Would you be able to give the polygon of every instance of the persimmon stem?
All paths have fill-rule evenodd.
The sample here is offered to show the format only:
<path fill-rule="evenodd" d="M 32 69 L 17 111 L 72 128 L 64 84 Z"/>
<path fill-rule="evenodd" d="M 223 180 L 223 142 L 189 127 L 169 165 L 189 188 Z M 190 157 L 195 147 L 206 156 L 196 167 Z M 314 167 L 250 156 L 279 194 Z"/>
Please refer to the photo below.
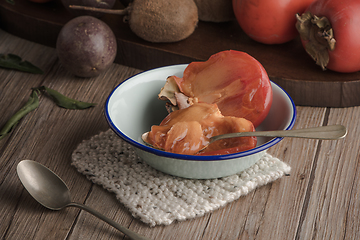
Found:
<path fill-rule="evenodd" d="M 98 8 L 85 6 L 73 5 L 69 5 L 69 8 L 77 10 L 81 10 L 97 12 L 111 14 L 123 15 L 127 15 L 129 12 L 129 8 L 121 9 L 110 9 Z"/>
<path fill-rule="evenodd" d="M 307 12 L 300 15 L 296 14 L 297 21 L 296 26 L 301 38 L 305 43 L 305 49 L 310 56 L 315 60 L 317 65 L 321 66 L 323 70 L 326 70 L 326 67 L 329 61 L 329 51 L 333 51 L 335 48 L 336 42 L 331 24 L 329 20 L 325 17 L 319 17 L 309 12 Z"/>

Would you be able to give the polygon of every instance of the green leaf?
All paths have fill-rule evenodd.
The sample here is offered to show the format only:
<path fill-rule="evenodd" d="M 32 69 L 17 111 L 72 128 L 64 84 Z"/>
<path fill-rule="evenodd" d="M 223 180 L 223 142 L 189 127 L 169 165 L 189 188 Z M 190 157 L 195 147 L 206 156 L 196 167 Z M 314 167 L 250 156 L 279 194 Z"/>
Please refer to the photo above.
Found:
<path fill-rule="evenodd" d="M 43 86 L 38 89 L 44 90 L 51 96 L 56 104 L 60 107 L 62 107 L 68 109 L 84 109 L 92 107 L 96 105 L 95 103 L 91 103 L 79 101 L 65 96 L 58 92 L 58 91 Z"/>
<path fill-rule="evenodd" d="M 13 5 L 15 4 L 15 1 L 13 0 L 6 0 L 7 2 Z"/>
<path fill-rule="evenodd" d="M 26 104 L 8 120 L 4 126 L 0 131 L 0 140 L 3 138 L 12 131 L 12 130 L 23 117 L 27 114 L 35 109 L 39 106 L 39 101 L 38 94 L 39 90 L 33 90 Z"/>
<path fill-rule="evenodd" d="M 13 54 L 0 54 L 0 67 L 26 72 L 37 74 L 43 74 L 43 72 L 42 70 L 31 63 L 27 61 L 22 61 L 21 57 L 18 56 Z"/>
<path fill-rule="evenodd" d="M 95 106 L 95 103 L 91 103 L 83 102 L 69 98 L 52 89 L 48 88 L 44 86 L 40 86 L 42 87 L 32 89 L 32 92 L 26 104 L 17 112 L 9 119 L 0 131 L 0 140 L 4 138 L 8 134 L 12 131 L 19 121 L 27 114 L 36 109 L 39 105 L 39 94 L 43 91 L 50 95 L 56 104 L 61 107 L 68 109 L 84 109 Z"/>

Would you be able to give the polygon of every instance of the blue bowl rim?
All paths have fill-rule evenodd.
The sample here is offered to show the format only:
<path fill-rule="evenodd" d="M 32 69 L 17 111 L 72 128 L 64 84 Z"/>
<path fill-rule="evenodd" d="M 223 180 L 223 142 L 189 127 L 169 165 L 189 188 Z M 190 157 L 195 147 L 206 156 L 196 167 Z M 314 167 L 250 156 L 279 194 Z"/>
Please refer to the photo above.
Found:
<path fill-rule="evenodd" d="M 117 128 L 113 122 L 110 117 L 109 110 L 109 102 L 114 93 L 121 85 L 130 80 L 138 75 L 151 71 L 157 70 L 163 68 L 177 66 L 184 66 L 189 64 L 179 64 L 177 65 L 172 65 L 143 71 L 132 76 L 126 79 L 115 87 L 111 92 L 108 97 L 105 104 L 105 116 L 108 123 L 111 129 L 122 139 L 133 146 L 147 152 L 163 157 L 176 159 L 180 160 L 203 161 L 208 161 L 229 160 L 244 157 L 258 153 L 267 149 L 273 146 L 282 140 L 284 138 L 278 137 L 274 138 L 267 142 L 261 145 L 249 150 L 232 154 L 220 155 L 201 156 L 195 155 L 188 155 L 172 153 L 156 149 L 140 143 L 130 138 L 124 134 Z M 294 112 L 293 116 L 289 125 L 285 130 L 290 130 L 294 125 L 296 118 L 297 113 L 295 105 L 292 98 L 290 96 L 284 89 L 277 84 L 270 80 L 274 84 L 280 88 L 286 95 L 290 101 Z"/>

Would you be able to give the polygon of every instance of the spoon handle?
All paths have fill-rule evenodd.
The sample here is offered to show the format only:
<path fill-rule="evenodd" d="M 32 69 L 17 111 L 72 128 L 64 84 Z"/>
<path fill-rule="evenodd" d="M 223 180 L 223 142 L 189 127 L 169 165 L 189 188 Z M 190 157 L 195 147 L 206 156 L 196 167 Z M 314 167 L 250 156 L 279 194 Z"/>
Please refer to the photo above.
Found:
<path fill-rule="evenodd" d="M 263 131 L 247 132 L 242 132 L 232 133 L 214 136 L 211 138 L 211 142 L 216 141 L 221 139 L 237 137 L 255 136 L 270 137 L 287 137 L 306 138 L 317 139 L 330 140 L 334 140 L 342 138 L 346 136 L 347 130 L 345 126 L 341 125 L 328 125 L 330 126 L 325 126 L 309 128 L 290 130 Z"/>
<path fill-rule="evenodd" d="M 128 229 L 109 218 L 100 213 L 93 209 L 85 205 L 79 203 L 71 202 L 71 203 L 67 205 L 67 207 L 72 206 L 72 207 L 76 207 L 86 211 L 99 218 L 120 231 L 129 237 L 134 240 L 152 240 L 136 233 Z"/>

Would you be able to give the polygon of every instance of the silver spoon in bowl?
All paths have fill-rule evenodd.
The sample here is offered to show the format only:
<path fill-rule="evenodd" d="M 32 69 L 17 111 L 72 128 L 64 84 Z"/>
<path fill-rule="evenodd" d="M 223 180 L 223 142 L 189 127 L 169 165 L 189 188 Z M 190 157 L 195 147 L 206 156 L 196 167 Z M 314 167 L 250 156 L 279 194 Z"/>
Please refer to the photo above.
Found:
<path fill-rule="evenodd" d="M 241 137 L 257 136 L 258 137 L 285 137 L 304 138 L 326 140 L 335 140 L 340 139 L 346 136 L 347 130 L 345 126 L 341 125 L 330 125 L 328 126 L 322 126 L 318 127 L 308 128 L 289 130 L 282 130 L 264 131 L 244 132 L 240 132 L 217 135 L 210 138 L 208 144 L 198 151 L 198 153 L 202 151 L 215 141 L 228 138 Z M 159 149 L 146 141 L 148 132 L 147 132 L 142 135 L 142 139 L 144 143 L 151 147 Z"/>
<path fill-rule="evenodd" d="M 68 188 L 61 178 L 49 169 L 37 162 L 30 160 L 22 160 L 17 166 L 17 173 L 20 180 L 25 188 L 33 198 L 45 207 L 54 210 L 60 210 L 66 207 L 76 207 L 84 210 L 106 222 L 129 237 L 134 240 L 150 240 L 150 239 L 142 236 L 124 227 L 100 213 L 83 204 L 77 203 L 71 201 L 70 192 Z"/>

